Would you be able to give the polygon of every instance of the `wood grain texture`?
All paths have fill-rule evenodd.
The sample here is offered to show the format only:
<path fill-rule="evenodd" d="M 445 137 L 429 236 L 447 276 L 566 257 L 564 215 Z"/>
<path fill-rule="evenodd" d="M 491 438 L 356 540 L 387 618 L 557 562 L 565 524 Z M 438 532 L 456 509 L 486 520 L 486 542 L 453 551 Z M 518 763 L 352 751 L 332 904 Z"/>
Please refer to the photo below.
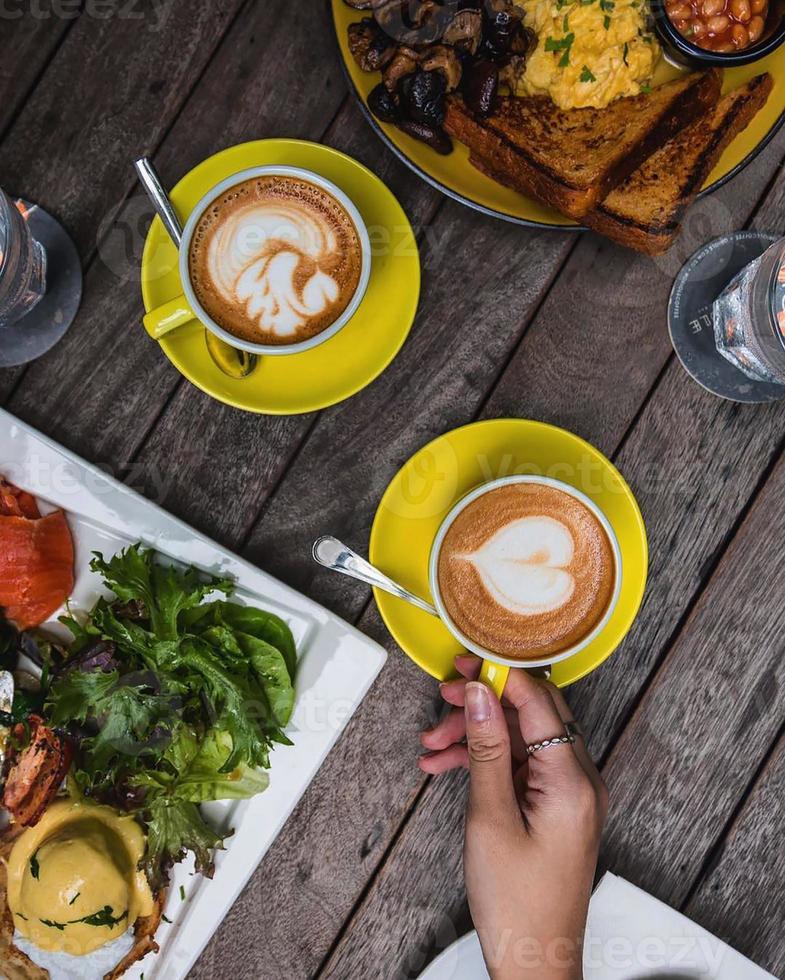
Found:
<path fill-rule="evenodd" d="M 29 368 L 23 383 L 9 405 L 11 411 L 59 439 L 70 448 L 123 474 L 181 379 L 141 328 L 142 309 L 138 268 L 151 210 L 140 191 L 126 201 L 101 240 L 99 258 L 87 272 L 83 307 L 72 329 L 56 348 Z M 306 90 L 302 87 L 303 58 L 313 49 L 323 25 L 318 18 L 304 18 L 297 31 L 298 59 L 272 63 L 259 57 L 252 65 L 256 71 L 245 75 L 245 84 L 255 91 L 254 101 L 246 102 L 233 113 L 234 126 L 254 127 L 264 105 L 269 125 L 283 131 L 292 115 L 309 115 L 313 137 L 320 137 L 319 124 L 329 125 L 345 94 L 335 86 Z M 224 146 L 225 128 L 214 124 L 207 130 L 199 122 L 226 78 L 237 38 L 234 34 L 219 50 L 188 100 L 179 124 L 169 133 L 160 152 L 163 183 L 174 182 L 182 173 L 180 159 L 187 170 L 198 158 Z M 282 21 L 283 0 L 272 3 L 247 5 L 234 28 L 251 38 L 257 30 L 268 34 L 273 24 Z M 141 486 L 160 501 L 173 472 L 166 455 L 159 465 L 144 467 Z M 121 184 L 130 187 L 134 180 L 130 162 L 133 156 L 127 149 L 122 163 L 104 174 L 104 185 L 117 187 L 117 169 L 124 175 Z M 169 44 L 176 44 L 178 32 L 175 16 L 185 16 L 179 5 L 170 12 L 165 34 Z M 207 397 L 197 393 L 200 413 L 215 406 Z M 278 98 L 276 84 L 288 89 L 291 97 L 285 102 Z M 158 116 L 149 134 L 165 129 L 163 118 Z M 226 6 L 219 22 L 229 23 Z M 217 30 L 215 16 L 207 24 Z M 210 52 L 205 40 L 203 57 Z M 186 93 L 180 93 L 178 111 Z M 183 453 L 185 471 L 189 456 Z M 112 35 L 114 45 L 122 43 Z"/>
<path fill-rule="evenodd" d="M 781 542 L 785 527 L 785 510 L 780 506 L 785 486 L 785 458 L 779 462 L 734 539 L 667 658 L 616 745 L 604 770 L 613 802 L 606 832 L 605 857 L 612 868 L 670 903 L 681 903 L 701 870 L 702 862 L 717 839 L 785 720 L 785 707 L 779 694 L 785 681 L 780 639 L 785 625 L 785 607 L 771 600 L 779 591 Z M 736 944 L 744 936 L 730 909 L 724 930 Z"/>
<path fill-rule="evenodd" d="M 670 364 L 661 383 L 615 461 L 634 489 L 646 522 L 650 548 L 649 578 L 644 604 L 628 637 L 609 662 L 570 691 L 570 701 L 591 735 L 590 743 L 595 756 L 603 757 L 622 728 L 636 700 L 698 592 L 713 569 L 715 561 L 732 536 L 737 519 L 780 448 L 785 432 L 785 406 L 740 406 L 714 398 L 694 383 L 675 361 Z"/>
<path fill-rule="evenodd" d="M 414 980 L 431 960 L 472 927 L 465 900 L 462 847 L 467 775 L 462 771 L 431 779 L 420 802 L 398 838 L 389 857 L 353 918 L 349 932 L 343 936 L 320 976 L 332 980 L 360 977 L 369 980 Z"/>
<path fill-rule="evenodd" d="M 55 17 L 42 8 L 42 16 L 35 17 L 25 13 L 22 4 L 15 6 L 6 4 L 3 8 L 0 18 L 3 42 L 3 56 L 0 60 L 0 91 L 3 95 L 0 105 L 0 137 L 28 99 L 32 90 L 73 21 Z"/>
<path fill-rule="evenodd" d="M 782 924 L 785 920 L 785 891 L 782 886 L 782 833 L 785 820 L 785 738 L 781 738 L 708 871 L 684 909 L 687 914 L 716 935 L 729 939 L 737 948 L 775 976 L 785 975 L 785 947 L 782 934 Z M 733 925 L 732 936 L 728 932 L 729 918 Z"/>
<path fill-rule="evenodd" d="M 165 4 L 135 5 L 135 17 L 127 21 L 122 12 L 128 4 L 110 7 L 111 17 L 82 16 L 71 29 L 19 118 L 0 146 L 0 169 L 8 186 L 21 187 L 34 200 L 58 215 L 72 234 L 84 258 L 94 246 L 98 230 L 110 220 L 134 182 L 132 160 L 157 146 L 242 0 L 227 0 L 219 4 L 196 5 L 185 0 L 173 0 Z"/>

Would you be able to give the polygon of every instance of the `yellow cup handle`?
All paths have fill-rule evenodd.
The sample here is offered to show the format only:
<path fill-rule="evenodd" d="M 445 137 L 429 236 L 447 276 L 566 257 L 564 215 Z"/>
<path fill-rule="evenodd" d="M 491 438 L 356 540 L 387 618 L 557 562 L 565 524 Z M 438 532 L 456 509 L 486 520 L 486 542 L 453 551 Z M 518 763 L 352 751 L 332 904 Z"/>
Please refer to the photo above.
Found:
<path fill-rule="evenodd" d="M 501 699 L 510 671 L 510 666 L 502 665 L 487 660 L 483 660 L 479 679 L 490 687 L 496 694 L 499 699 Z"/>
<path fill-rule="evenodd" d="M 195 319 L 196 315 L 190 306 L 185 296 L 182 295 L 148 312 L 143 319 L 143 323 L 146 330 L 153 339 L 158 340 L 179 327 Z"/>

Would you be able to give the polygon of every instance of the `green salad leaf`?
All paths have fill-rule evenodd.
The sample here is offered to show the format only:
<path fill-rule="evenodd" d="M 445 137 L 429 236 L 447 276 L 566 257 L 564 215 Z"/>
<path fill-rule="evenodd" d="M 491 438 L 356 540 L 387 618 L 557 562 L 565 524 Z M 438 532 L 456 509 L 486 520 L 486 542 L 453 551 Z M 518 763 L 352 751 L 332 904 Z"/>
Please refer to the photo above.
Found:
<path fill-rule="evenodd" d="M 65 618 L 75 637 L 68 659 L 53 672 L 46 694 L 45 712 L 51 723 L 70 730 L 78 742 L 72 779 L 84 796 L 129 810 L 146 828 L 148 845 L 144 866 L 155 888 L 165 883 L 170 865 L 193 851 L 198 870 L 211 874 L 213 848 L 221 847 L 223 838 L 205 822 L 198 806 L 207 801 L 248 798 L 266 790 L 271 750 L 275 744 L 291 745 L 284 730 L 294 709 L 297 654 L 293 637 L 285 621 L 263 610 L 213 597 L 216 592 L 229 596 L 233 586 L 228 579 L 206 577 L 194 569 L 161 564 L 150 551 L 137 544 L 106 561 L 97 553 L 90 567 L 101 575 L 117 599 L 100 599 L 84 624 Z"/>

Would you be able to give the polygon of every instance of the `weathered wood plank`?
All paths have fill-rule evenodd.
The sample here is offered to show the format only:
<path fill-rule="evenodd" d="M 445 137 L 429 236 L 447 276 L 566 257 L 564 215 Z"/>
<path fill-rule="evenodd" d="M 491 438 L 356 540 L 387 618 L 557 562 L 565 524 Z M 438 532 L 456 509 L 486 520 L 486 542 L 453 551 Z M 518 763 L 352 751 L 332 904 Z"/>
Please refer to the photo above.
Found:
<path fill-rule="evenodd" d="M 613 802 L 606 835 L 605 855 L 615 869 L 671 903 L 683 901 L 703 862 L 783 723 L 785 709 L 778 694 L 785 679 L 785 671 L 778 640 L 785 624 L 785 608 L 771 598 L 779 593 L 781 536 L 785 530 L 785 512 L 780 505 L 785 484 L 785 458 L 779 462 L 737 534 L 675 644 L 609 758 L 605 771 Z"/>
<path fill-rule="evenodd" d="M 85 300 L 78 321 L 61 344 L 31 367 L 9 406 L 11 410 L 89 458 L 116 468 L 126 466 L 143 442 L 148 431 L 179 382 L 179 377 L 140 328 L 142 308 L 137 271 L 149 209 L 137 194 L 129 199 L 101 246 L 100 259 L 87 271 Z M 254 127 L 264 106 L 267 126 L 283 131 L 291 118 L 303 117 L 317 139 L 340 105 L 344 94 L 335 86 L 306 90 L 300 82 L 324 27 L 319 18 L 302 18 L 283 63 L 259 57 L 243 78 L 255 97 L 240 104 L 232 115 L 234 127 Z M 202 114 L 209 115 L 222 100 L 223 85 L 236 82 L 230 67 L 241 39 L 273 34 L 278 24 L 291 20 L 285 0 L 247 6 L 211 62 L 161 149 L 163 181 L 173 183 L 197 157 L 224 147 L 226 130 L 216 123 L 209 129 L 203 126 Z M 125 189 L 132 187 L 133 177 L 129 164 L 133 154 L 126 143 L 126 154 L 103 184 L 117 188 L 118 170 Z M 177 23 L 171 13 L 165 33 L 171 44 L 179 44 Z M 216 15 L 210 15 L 204 25 L 206 39 L 211 36 Z M 176 7 L 189 22 L 187 37 L 198 47 L 191 35 L 193 15 Z M 201 409 L 215 405 L 202 395 Z M 280 86 L 290 94 L 286 101 L 279 97 Z M 158 119 L 158 130 L 150 123 L 150 134 L 164 128 Z M 99 143 L 111 135 L 103 132 L 95 139 Z M 203 58 L 208 56 L 209 45 L 203 41 Z M 220 23 L 226 23 L 226 7 Z"/>
<path fill-rule="evenodd" d="M 71 232 L 87 267 L 98 244 L 116 220 L 113 234 L 126 236 L 139 253 L 140 202 L 123 203 L 134 182 L 131 160 L 156 146 L 172 122 L 242 0 L 197 8 L 181 0 L 161 5 L 123 4 L 104 8 L 109 16 L 79 16 L 0 146 L 0 166 L 4 185 L 23 193 L 57 215 Z M 69 371 L 81 377 L 81 354 L 88 348 L 95 353 L 97 338 L 82 341 L 90 322 L 89 300 L 98 285 L 115 290 L 116 281 L 101 269 L 97 281 L 87 282 L 82 309 L 66 343 L 36 364 L 28 388 L 35 400 L 37 391 L 58 392 L 70 384 Z M 23 49 L 35 46 L 44 30 L 51 33 L 56 22 L 62 34 L 66 24 L 53 16 L 40 20 L 28 12 L 20 24 Z M 10 396 L 25 369 L 0 371 L 0 404 Z M 101 332 L 106 348 L 106 334 L 122 317 L 123 299 L 118 296 L 118 312 L 101 321 Z M 111 244 L 102 246 L 101 259 L 116 274 L 116 248 Z M 55 402 L 41 402 L 35 418 L 44 419 Z M 118 389 L 110 383 L 111 374 L 104 373 L 106 387 L 116 399 Z M 128 258 L 123 256 L 122 273 L 127 272 Z M 118 380 L 126 380 L 123 364 Z M 35 377 L 44 379 L 40 389 Z"/>
<path fill-rule="evenodd" d="M 785 431 L 785 406 L 740 406 L 714 398 L 694 383 L 675 361 L 670 364 L 659 387 L 616 460 L 634 490 L 646 519 L 650 548 L 649 580 L 644 604 L 630 634 L 610 661 L 570 692 L 570 700 L 591 735 L 592 750 L 599 758 L 606 753 L 624 724 L 640 692 L 733 531 L 740 513 L 780 447 Z"/>
<path fill-rule="evenodd" d="M 782 829 L 785 822 L 785 738 L 781 738 L 710 868 L 684 909 L 689 916 L 751 958 L 775 976 L 785 975 L 785 947 L 782 936 L 782 924 L 785 920 L 785 892 L 782 885 Z"/>
<path fill-rule="evenodd" d="M 155 159 L 162 172 L 173 182 L 206 157 L 226 147 L 249 140 L 283 136 L 321 141 L 347 94 L 338 59 L 321 55 L 332 29 L 326 4 L 268 1 L 250 3 L 233 24 L 216 53 L 192 97 L 188 101 Z"/>
<path fill-rule="evenodd" d="M 136 5 L 132 21 L 126 18 L 127 4 L 111 8 L 109 17 L 80 17 L 51 62 L 42 84 L 33 92 L 23 112 L 0 145 L 0 169 L 8 186 L 21 187 L 34 200 L 56 213 L 68 227 L 84 257 L 93 249 L 99 229 L 116 213 L 133 182 L 132 159 L 158 144 L 243 0 L 227 0 L 222 4 L 197 5 L 180 0 L 165 4 Z"/>
<path fill-rule="evenodd" d="M 3 57 L 0 63 L 0 92 L 4 93 L 0 105 L 0 135 L 4 132 L 24 104 L 36 82 L 72 24 L 71 20 L 57 17 L 50 11 L 41 10 L 41 16 L 34 16 L 21 5 L 6 5 L 1 16 L 3 25 Z M 8 185 L 8 189 L 22 191 L 24 187 L 17 189 Z"/>

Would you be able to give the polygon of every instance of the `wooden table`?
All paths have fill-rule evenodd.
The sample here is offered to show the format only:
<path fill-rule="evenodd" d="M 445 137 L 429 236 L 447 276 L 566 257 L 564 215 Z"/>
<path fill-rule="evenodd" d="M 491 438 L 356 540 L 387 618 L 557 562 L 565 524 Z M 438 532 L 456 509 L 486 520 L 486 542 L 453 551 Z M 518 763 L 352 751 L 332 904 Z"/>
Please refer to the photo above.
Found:
<path fill-rule="evenodd" d="M 782 841 L 785 774 L 782 542 L 785 538 L 785 406 L 745 407 L 710 397 L 686 376 L 671 352 L 663 313 L 674 273 L 699 243 L 745 223 L 780 231 L 785 221 L 784 130 L 736 180 L 692 209 L 683 240 L 664 259 L 645 259 L 592 235 L 526 230 L 484 217 L 445 198 L 407 170 L 372 134 L 345 85 L 322 0 L 194 0 L 82 2 L 83 16 L 72 17 L 73 3 L 5 3 L 1 34 L 0 183 L 55 212 L 73 233 L 85 266 L 85 297 L 77 322 L 57 349 L 24 370 L 0 372 L 0 399 L 11 411 L 269 571 L 337 611 L 390 649 L 390 661 L 346 733 L 193 972 L 198 978 L 414 977 L 437 951 L 470 928 L 460 872 L 465 777 L 424 778 L 415 765 L 419 732 L 439 711 L 436 685 L 394 647 L 365 588 L 316 569 L 308 557 L 310 540 L 328 530 L 364 551 L 378 498 L 400 464 L 431 437 L 478 417 L 527 416 L 569 427 L 612 456 L 639 496 L 651 537 L 651 572 L 646 601 L 632 633 L 610 662 L 568 692 L 610 786 L 612 804 L 601 860 L 610 868 L 689 914 L 776 974 L 785 971 Z M 213 402 L 181 378 L 142 331 L 138 264 L 149 213 L 132 172 L 131 160 L 148 151 L 169 184 L 209 154 L 243 140 L 282 135 L 324 141 L 360 159 L 387 181 L 420 231 L 424 276 L 422 303 L 411 337 L 385 374 L 357 397 L 315 416 L 256 418 Z"/>

